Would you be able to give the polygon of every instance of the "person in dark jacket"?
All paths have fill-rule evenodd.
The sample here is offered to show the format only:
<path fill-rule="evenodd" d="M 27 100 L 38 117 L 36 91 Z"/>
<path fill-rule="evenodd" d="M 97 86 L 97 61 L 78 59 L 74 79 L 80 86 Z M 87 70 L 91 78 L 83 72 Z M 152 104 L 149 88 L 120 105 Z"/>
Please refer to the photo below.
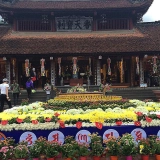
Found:
<path fill-rule="evenodd" d="M 28 96 L 28 99 L 30 99 L 31 93 L 32 88 L 34 88 L 33 85 L 33 83 L 30 78 L 29 78 L 26 83 L 26 88 Z"/>

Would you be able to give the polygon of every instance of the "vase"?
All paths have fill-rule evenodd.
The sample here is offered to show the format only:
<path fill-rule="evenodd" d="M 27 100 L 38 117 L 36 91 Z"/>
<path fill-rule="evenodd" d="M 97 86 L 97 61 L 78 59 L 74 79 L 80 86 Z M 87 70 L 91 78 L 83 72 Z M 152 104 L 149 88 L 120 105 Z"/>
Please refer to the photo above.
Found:
<path fill-rule="evenodd" d="M 141 160 L 149 160 L 149 155 L 141 155 Z"/>
<path fill-rule="evenodd" d="M 160 155 L 156 154 L 156 156 L 155 154 L 156 160 L 160 160 Z"/>
<path fill-rule="evenodd" d="M 93 156 L 93 160 L 100 160 L 101 157 L 99 156 Z"/>
<path fill-rule="evenodd" d="M 78 160 L 87 160 L 87 156 L 82 156 L 78 158 L 80 159 Z"/>
<path fill-rule="evenodd" d="M 118 156 L 110 156 L 110 160 L 118 160 Z"/>
<path fill-rule="evenodd" d="M 47 160 L 55 160 L 55 158 L 53 157 L 51 158 L 47 158 Z"/>
<path fill-rule="evenodd" d="M 132 156 L 126 156 L 126 160 L 132 160 Z"/>

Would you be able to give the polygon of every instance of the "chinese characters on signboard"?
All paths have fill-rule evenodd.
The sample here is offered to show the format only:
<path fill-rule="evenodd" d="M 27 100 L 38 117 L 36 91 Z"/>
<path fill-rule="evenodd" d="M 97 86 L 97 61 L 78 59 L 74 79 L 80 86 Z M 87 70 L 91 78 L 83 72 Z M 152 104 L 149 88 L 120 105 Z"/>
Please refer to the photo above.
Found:
<path fill-rule="evenodd" d="M 91 31 L 92 29 L 92 23 L 93 19 L 92 17 L 76 16 L 68 17 L 70 16 L 66 16 L 62 17 L 56 17 L 56 27 L 57 31 Z"/>

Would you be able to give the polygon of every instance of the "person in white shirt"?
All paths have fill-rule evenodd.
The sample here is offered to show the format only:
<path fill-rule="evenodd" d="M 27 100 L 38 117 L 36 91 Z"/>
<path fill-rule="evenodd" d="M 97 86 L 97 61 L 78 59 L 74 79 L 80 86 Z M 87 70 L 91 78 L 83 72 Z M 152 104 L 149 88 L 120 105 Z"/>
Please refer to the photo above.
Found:
<path fill-rule="evenodd" d="M 4 103 L 6 100 L 7 105 L 8 103 L 9 108 L 12 108 L 11 102 L 8 94 L 9 86 L 8 81 L 5 77 L 3 80 L 3 82 L 4 83 L 0 84 L 1 100 L 0 112 L 2 112 L 4 107 Z"/>

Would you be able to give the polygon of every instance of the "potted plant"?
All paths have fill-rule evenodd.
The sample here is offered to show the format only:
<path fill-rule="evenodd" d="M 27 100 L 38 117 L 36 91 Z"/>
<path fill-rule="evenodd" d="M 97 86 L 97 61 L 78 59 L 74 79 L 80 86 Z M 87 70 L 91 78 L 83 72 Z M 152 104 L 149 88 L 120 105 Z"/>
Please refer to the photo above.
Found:
<path fill-rule="evenodd" d="M 14 147 L 13 152 L 14 158 L 16 158 L 18 160 L 26 160 L 29 154 L 29 151 L 26 145 L 20 144 L 18 144 L 18 145 Z"/>
<path fill-rule="evenodd" d="M 45 151 L 46 146 L 47 142 L 46 138 L 41 136 L 41 137 L 38 138 L 35 142 L 35 144 L 37 144 L 40 150 L 40 157 L 39 155 L 40 159 L 45 159 L 46 158 Z"/>
<path fill-rule="evenodd" d="M 34 143 L 32 146 L 29 146 L 29 150 L 30 158 L 32 158 L 32 160 L 37 160 L 40 158 L 38 158 L 40 155 L 41 151 L 41 147 L 37 144 Z"/>
<path fill-rule="evenodd" d="M 78 151 L 79 153 L 78 148 L 78 142 L 75 141 L 73 137 L 74 136 L 66 136 L 65 139 L 65 144 L 62 145 L 62 155 L 64 158 L 70 160 L 68 159 L 72 160 L 70 159 L 76 159 L 74 158 L 78 156 Z"/>
<path fill-rule="evenodd" d="M 76 145 L 72 143 L 74 142 L 70 143 L 67 143 L 62 145 L 62 157 L 63 157 L 67 160 L 69 160 L 74 159 L 77 155 L 78 151 L 76 146 L 74 146 Z"/>
<path fill-rule="evenodd" d="M 13 146 L 3 146 L 2 148 L 1 146 L 0 153 L 0 159 L 7 160 L 11 159 L 13 156 Z"/>
<path fill-rule="evenodd" d="M 106 155 L 109 155 L 111 160 L 115 159 L 116 160 L 117 160 L 119 155 L 120 155 L 120 148 L 121 146 L 120 141 L 120 137 L 117 138 L 112 136 L 110 137 L 106 140 L 105 139 L 104 143 L 106 147 L 105 149 Z"/>
<path fill-rule="evenodd" d="M 45 152 L 47 159 L 48 160 L 54 160 L 57 155 L 58 157 L 60 145 L 58 142 L 53 142 L 55 141 L 51 142 L 49 140 L 46 145 Z"/>
<path fill-rule="evenodd" d="M 132 156 L 136 155 L 137 153 L 137 146 L 134 139 L 132 135 L 128 133 L 127 133 L 123 135 L 122 136 L 120 140 L 121 148 L 121 154 L 124 156 L 126 156 L 126 160 L 132 160 Z"/>
<path fill-rule="evenodd" d="M 150 135 L 149 138 L 150 138 L 150 142 L 152 149 L 152 153 L 156 155 L 155 156 L 156 160 L 160 160 L 160 138 L 158 136 L 154 135 Z"/>
<path fill-rule="evenodd" d="M 150 151 L 152 151 L 152 147 L 150 141 L 150 139 L 149 138 L 143 139 L 145 138 L 141 139 L 138 141 L 138 149 L 140 156 L 141 154 L 141 159 L 144 160 L 149 160 L 149 156 L 152 152 Z"/>
<path fill-rule="evenodd" d="M 104 151 L 104 149 L 102 141 L 102 137 L 97 134 L 99 133 L 94 133 L 90 135 L 91 139 L 90 146 L 91 151 L 91 155 L 92 155 L 94 160 L 99 160 L 102 155 Z"/>
<path fill-rule="evenodd" d="M 89 144 L 85 143 L 78 143 L 78 147 L 79 145 L 78 150 L 78 155 L 80 158 L 80 160 L 85 160 L 88 158 L 86 157 L 90 155 L 90 153 Z"/>

